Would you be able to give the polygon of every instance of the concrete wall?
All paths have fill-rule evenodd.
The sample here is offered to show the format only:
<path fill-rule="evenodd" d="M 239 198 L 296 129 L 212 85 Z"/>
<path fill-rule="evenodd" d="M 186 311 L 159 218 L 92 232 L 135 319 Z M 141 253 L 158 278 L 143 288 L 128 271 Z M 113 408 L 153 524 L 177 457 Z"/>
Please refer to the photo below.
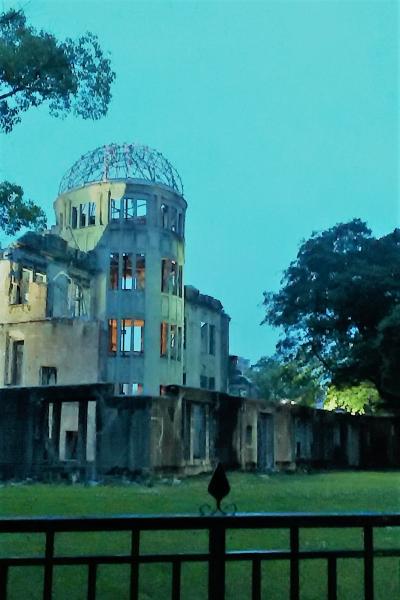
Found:
<path fill-rule="evenodd" d="M 94 384 L 90 385 L 0 389 L 0 479 L 28 477 L 43 478 L 66 476 L 103 477 L 165 472 L 186 475 L 209 471 L 220 461 L 226 468 L 263 471 L 276 470 L 347 468 L 400 468 L 400 417 L 355 416 L 296 406 L 268 407 L 264 402 L 179 386 L 170 386 L 165 396 L 115 397 L 113 384 Z"/>
<path fill-rule="evenodd" d="M 92 478 L 96 476 L 96 455 L 93 443 L 96 438 L 92 434 L 96 419 L 96 403 L 112 394 L 113 387 L 105 383 L 79 386 L 60 386 L 0 389 L 0 479 L 23 478 L 29 477 L 50 480 L 73 474 L 82 478 Z M 70 427 L 77 432 L 76 439 L 75 456 L 69 459 L 65 454 L 65 433 Z"/>
<path fill-rule="evenodd" d="M 25 322 L 10 324 L 0 324 L 0 381 L 2 386 L 11 385 L 12 353 L 12 347 L 13 341 L 24 340 L 21 386 L 35 386 L 40 385 L 40 373 L 41 367 L 55 367 L 57 371 L 57 384 L 62 385 L 81 383 L 98 383 L 101 372 L 99 361 L 99 350 L 101 334 L 99 322 L 70 319 L 55 319 L 46 321 Z"/>
<path fill-rule="evenodd" d="M 190 286 L 185 289 L 185 335 L 186 345 L 184 353 L 184 367 L 186 378 L 185 385 L 193 388 L 198 387 L 224 392 L 227 390 L 229 331 L 229 318 L 225 313 L 221 304 L 218 300 L 200 293 L 197 289 Z"/>

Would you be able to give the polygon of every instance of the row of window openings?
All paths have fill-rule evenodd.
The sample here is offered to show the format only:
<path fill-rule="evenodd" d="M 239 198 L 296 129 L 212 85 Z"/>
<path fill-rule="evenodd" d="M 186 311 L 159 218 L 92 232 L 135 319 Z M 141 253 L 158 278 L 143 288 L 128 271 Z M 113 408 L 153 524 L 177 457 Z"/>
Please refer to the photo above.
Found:
<path fill-rule="evenodd" d="M 145 287 L 145 254 L 136 254 L 134 265 L 133 262 L 133 253 L 121 253 L 121 264 L 120 261 L 120 253 L 110 253 L 109 278 L 110 290 L 116 290 L 120 289 L 125 290 L 143 290 Z"/>
<path fill-rule="evenodd" d="M 122 214 L 124 220 L 132 220 L 143 224 L 146 222 L 147 208 L 147 201 L 142 199 L 132 198 L 117 199 L 110 199 L 109 206 L 109 221 L 119 221 Z M 71 212 L 71 225 L 72 229 L 83 228 L 96 224 L 96 202 L 87 202 L 79 204 L 79 207 L 72 207 Z M 60 217 L 60 224 L 63 228 L 63 216 L 61 212 Z M 100 219 L 99 224 L 103 224 Z"/>
<path fill-rule="evenodd" d="M 143 394 L 143 385 L 144 384 L 135 382 L 136 383 L 120 383 L 116 384 L 116 393 L 119 395 L 138 395 Z"/>
<path fill-rule="evenodd" d="M 11 346 L 11 362 L 10 385 L 22 385 L 23 381 L 24 350 L 24 340 L 13 340 Z M 57 385 L 57 368 L 49 366 L 41 366 L 39 372 L 39 385 Z"/>
<path fill-rule="evenodd" d="M 200 375 L 200 388 L 202 389 L 215 390 L 215 377 L 209 377 L 204 375 Z"/>
<path fill-rule="evenodd" d="M 44 273 L 36 271 L 35 269 L 22 267 L 21 269 L 16 272 L 12 272 L 11 277 L 9 293 L 9 304 L 25 304 L 29 303 L 29 286 L 31 282 L 40 283 L 46 283 L 47 278 Z"/>
<path fill-rule="evenodd" d="M 164 322 L 162 322 L 160 328 L 160 356 L 166 358 L 168 357 L 173 360 L 182 361 L 182 327 Z"/>
<path fill-rule="evenodd" d="M 109 221 L 120 221 L 122 215 L 123 220 L 133 220 L 144 225 L 147 215 L 147 201 L 143 199 L 132 198 L 115 199 L 110 198 L 109 205 Z M 71 212 L 71 225 L 72 229 L 83 228 L 96 224 L 96 202 L 87 202 L 79 204 L 79 207 L 72 207 Z M 183 213 L 178 211 L 176 207 L 161 204 L 161 222 L 162 228 L 172 231 L 182 236 L 184 227 L 183 222 Z M 60 224 L 63 228 L 63 215 L 61 212 L 60 217 Z"/>
<path fill-rule="evenodd" d="M 109 259 L 109 285 L 111 290 L 143 290 L 145 286 L 145 254 L 136 254 L 135 263 L 135 270 L 133 264 L 133 253 L 122 253 L 120 262 L 120 253 L 111 253 Z M 175 260 L 167 259 L 162 259 L 161 278 L 161 292 L 168 293 L 182 297 L 183 293 L 183 269 Z"/>
<path fill-rule="evenodd" d="M 118 336 L 119 338 L 119 350 L 122 355 L 125 355 L 131 353 L 142 354 L 144 350 L 144 320 L 136 319 L 123 319 L 119 320 L 115 319 L 109 319 L 108 325 L 109 333 L 109 352 L 114 355 L 117 353 L 118 345 Z"/>

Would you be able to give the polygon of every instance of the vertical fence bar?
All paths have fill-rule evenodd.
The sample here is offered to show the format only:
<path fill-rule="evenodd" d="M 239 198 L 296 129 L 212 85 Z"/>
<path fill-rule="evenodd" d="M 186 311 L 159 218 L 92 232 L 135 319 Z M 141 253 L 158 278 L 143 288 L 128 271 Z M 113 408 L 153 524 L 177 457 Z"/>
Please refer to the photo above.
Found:
<path fill-rule="evenodd" d="M 290 526 L 290 555 L 291 553 L 290 562 L 290 596 L 291 600 L 299 600 L 300 596 L 299 569 L 299 528 L 296 526 Z"/>
<path fill-rule="evenodd" d="M 88 571 L 87 594 L 87 600 L 95 600 L 96 596 L 96 584 L 97 564 L 93 561 L 91 561 L 88 566 Z"/>
<path fill-rule="evenodd" d="M 181 594 L 180 596 L 181 586 L 181 561 L 177 560 L 172 563 L 172 597 L 171 595 L 172 600 L 180 600 Z"/>
<path fill-rule="evenodd" d="M 8 570 L 8 565 L 6 564 L 0 564 L 0 598 L 5 599 L 7 598 L 7 590 Z"/>
<path fill-rule="evenodd" d="M 140 539 L 140 530 L 132 530 L 131 535 L 131 558 L 130 581 L 130 600 L 138 600 L 139 596 L 139 563 L 138 559 L 139 555 Z"/>
<path fill-rule="evenodd" d="M 261 600 L 261 561 L 258 557 L 252 560 L 252 600 Z"/>
<path fill-rule="evenodd" d="M 225 527 L 217 522 L 220 517 L 215 517 L 215 524 L 209 531 L 209 563 L 208 596 L 209 600 L 225 600 L 225 594 Z"/>
<path fill-rule="evenodd" d="M 336 557 L 329 557 L 328 560 L 328 600 L 337 600 L 337 562 Z"/>
<path fill-rule="evenodd" d="M 44 577 L 43 600 L 52 600 L 53 567 L 54 545 L 54 531 L 48 530 L 46 533 L 45 563 Z"/>
<path fill-rule="evenodd" d="M 373 526 L 365 526 L 364 529 L 364 596 L 365 600 L 373 600 L 374 596 L 373 564 Z"/>

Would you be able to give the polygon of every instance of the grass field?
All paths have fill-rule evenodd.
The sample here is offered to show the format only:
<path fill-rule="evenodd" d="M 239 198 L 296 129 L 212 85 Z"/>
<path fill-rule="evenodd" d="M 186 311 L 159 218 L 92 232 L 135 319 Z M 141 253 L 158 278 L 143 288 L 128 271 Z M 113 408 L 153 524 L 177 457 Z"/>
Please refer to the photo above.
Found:
<path fill-rule="evenodd" d="M 232 490 L 227 501 L 236 503 L 239 511 L 303 511 L 314 512 L 371 511 L 394 512 L 400 510 L 400 474 L 392 472 L 346 473 L 339 472 L 326 474 L 282 475 L 263 476 L 235 473 L 229 475 Z M 200 505 L 208 501 L 207 493 L 208 477 L 197 477 L 172 485 L 160 483 L 149 486 L 130 485 L 86 487 L 82 486 L 7 485 L 0 488 L 0 516 L 125 514 L 130 513 L 197 513 Z M 90 552 L 101 553 L 108 552 L 123 553 L 129 551 L 129 536 L 124 533 L 103 534 L 59 534 L 56 539 L 56 553 L 69 554 Z M 165 533 L 149 532 L 143 534 L 141 551 L 202 551 L 207 549 L 207 538 L 204 532 Z M 361 548 L 361 533 L 359 529 L 335 530 L 312 530 L 301 532 L 301 548 Z M 265 531 L 228 532 L 228 549 L 271 548 L 288 548 L 288 532 L 283 530 Z M 85 599 L 86 570 L 79 567 L 57 567 L 55 571 L 55 600 L 81 600 Z M 141 567 L 140 580 L 141 600 L 168 600 L 170 585 L 170 567 L 145 565 Z M 31 600 L 41 598 L 42 571 L 36 568 L 14 569 L 10 571 L 9 587 L 11 600 Z M 376 559 L 376 600 L 400 600 L 400 572 L 399 559 Z M 124 567 L 103 567 L 98 568 L 98 600 L 128 599 L 128 569 Z M 321 600 L 326 598 L 326 563 L 314 560 L 301 562 L 301 600 Z M 361 562 L 357 560 L 338 560 L 338 600 L 361 600 L 363 571 Z M 288 565 L 283 562 L 263 564 L 263 597 L 267 600 L 284 600 L 288 597 Z M 22 534 L 17 536 L 0 535 L 0 555 L 35 555 L 43 552 L 43 536 Z M 227 600 L 244 600 L 250 597 L 250 570 L 248 565 L 239 563 L 227 566 Z M 183 589 L 182 599 L 201 600 L 206 597 L 206 567 L 198 564 L 183 567 L 182 581 Z M 379 547 L 400 547 L 400 530 L 387 528 L 376 532 L 375 541 Z"/>

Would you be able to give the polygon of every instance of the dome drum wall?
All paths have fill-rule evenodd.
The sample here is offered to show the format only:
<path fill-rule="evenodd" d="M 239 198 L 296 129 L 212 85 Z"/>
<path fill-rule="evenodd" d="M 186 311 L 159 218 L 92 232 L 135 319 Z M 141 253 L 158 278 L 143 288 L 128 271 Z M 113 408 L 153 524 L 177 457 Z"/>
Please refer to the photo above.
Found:
<path fill-rule="evenodd" d="M 68 243 L 85 251 L 92 250 L 97 244 L 107 225 L 111 228 L 126 228 L 144 225 L 175 233 L 177 237 L 184 238 L 185 218 L 187 203 L 183 198 L 170 190 L 150 184 L 144 184 L 121 182 L 112 182 L 108 183 L 91 184 L 58 197 L 54 203 L 58 232 Z"/>

